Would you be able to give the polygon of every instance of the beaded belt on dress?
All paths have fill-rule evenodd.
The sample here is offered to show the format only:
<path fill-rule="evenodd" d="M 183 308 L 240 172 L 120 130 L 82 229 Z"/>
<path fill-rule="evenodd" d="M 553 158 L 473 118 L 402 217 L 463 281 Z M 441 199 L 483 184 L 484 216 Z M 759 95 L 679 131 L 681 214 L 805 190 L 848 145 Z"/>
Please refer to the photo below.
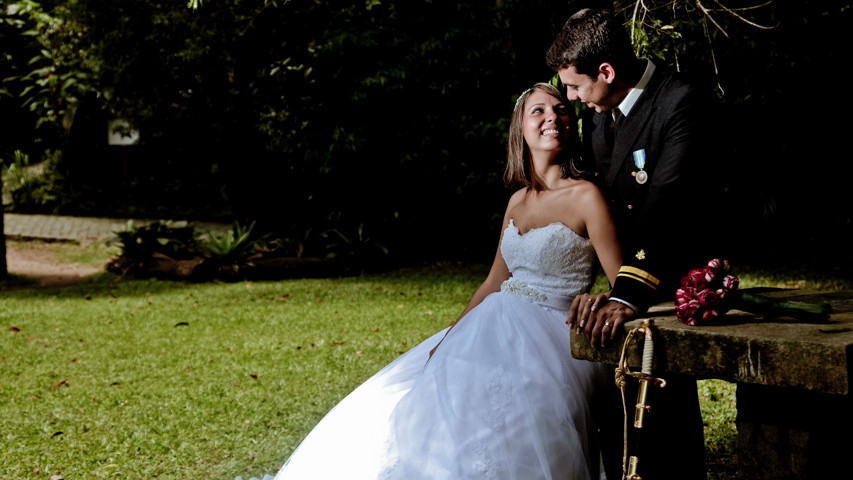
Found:
<path fill-rule="evenodd" d="M 501 286 L 501 291 L 505 293 L 521 296 L 533 302 L 557 309 L 567 311 L 570 309 L 573 297 L 544 292 L 534 287 L 530 286 L 523 281 L 510 279 L 503 282 Z"/>

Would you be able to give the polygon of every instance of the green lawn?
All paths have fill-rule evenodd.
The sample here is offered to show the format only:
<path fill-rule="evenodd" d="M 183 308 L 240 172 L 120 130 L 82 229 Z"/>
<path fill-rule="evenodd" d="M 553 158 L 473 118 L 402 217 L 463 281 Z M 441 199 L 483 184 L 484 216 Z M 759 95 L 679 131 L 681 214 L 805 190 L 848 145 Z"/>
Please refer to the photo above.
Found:
<path fill-rule="evenodd" d="M 352 278 L 206 284 L 121 280 L 105 273 L 88 284 L 57 289 L 3 291 L 0 300 L 0 429 L 4 451 L 0 461 L 0 479 L 101 478 L 231 479 L 273 474 L 300 440 L 338 400 L 386 363 L 454 320 L 488 270 L 486 266 L 469 266 L 447 263 Z M 726 382 L 702 381 L 700 387 L 707 434 L 711 478 L 733 478 L 734 387 Z M 791 280 L 784 275 L 766 276 L 750 273 L 743 286 L 784 284 Z M 803 287 L 814 286 L 814 280 L 796 278 Z M 836 281 L 831 288 L 850 287 Z"/>
<path fill-rule="evenodd" d="M 484 270 L 438 265 L 373 277 L 202 285 L 155 281 L 113 281 L 106 275 L 90 285 L 48 290 L 20 290 L 4 292 L 0 304 L 3 329 L 0 350 L 0 428 L 5 452 L 0 458 L 0 479 L 45 478 L 58 474 L 68 478 L 193 478 L 232 479 L 237 475 L 272 473 L 310 428 L 339 399 L 390 360 L 457 318 Z"/>

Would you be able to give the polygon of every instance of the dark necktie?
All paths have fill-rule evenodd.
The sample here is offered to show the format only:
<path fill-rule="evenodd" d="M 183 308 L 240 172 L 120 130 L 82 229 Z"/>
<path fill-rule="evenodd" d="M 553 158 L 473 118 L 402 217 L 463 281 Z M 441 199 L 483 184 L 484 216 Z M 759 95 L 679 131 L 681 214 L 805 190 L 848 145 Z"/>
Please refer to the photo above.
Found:
<path fill-rule="evenodd" d="M 609 122 L 607 128 L 607 135 L 606 139 L 608 144 L 611 148 L 613 147 L 615 138 L 618 131 L 619 125 L 624 117 L 624 116 L 619 108 L 614 108 L 612 115 L 609 115 Z"/>

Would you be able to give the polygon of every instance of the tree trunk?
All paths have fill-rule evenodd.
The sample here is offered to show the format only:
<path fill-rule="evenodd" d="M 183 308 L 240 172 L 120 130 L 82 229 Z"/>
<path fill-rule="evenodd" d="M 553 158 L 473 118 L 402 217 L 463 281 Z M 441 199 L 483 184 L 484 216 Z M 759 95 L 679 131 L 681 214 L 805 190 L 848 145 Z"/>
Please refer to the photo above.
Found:
<path fill-rule="evenodd" d="M 8 267 L 6 257 L 6 244 L 4 216 L 4 207 L 2 203 L 2 180 L 0 180 L 0 280 L 8 278 Z"/>

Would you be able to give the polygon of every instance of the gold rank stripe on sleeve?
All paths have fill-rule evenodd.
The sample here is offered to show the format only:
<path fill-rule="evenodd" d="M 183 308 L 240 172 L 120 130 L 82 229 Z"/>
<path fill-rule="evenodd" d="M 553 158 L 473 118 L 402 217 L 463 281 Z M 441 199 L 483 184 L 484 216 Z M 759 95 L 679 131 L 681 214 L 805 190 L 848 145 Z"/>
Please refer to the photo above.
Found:
<path fill-rule="evenodd" d="M 622 266 L 618 272 L 617 277 L 625 277 L 642 283 L 655 290 L 659 289 L 660 282 L 656 277 L 641 269 L 631 266 Z"/>

